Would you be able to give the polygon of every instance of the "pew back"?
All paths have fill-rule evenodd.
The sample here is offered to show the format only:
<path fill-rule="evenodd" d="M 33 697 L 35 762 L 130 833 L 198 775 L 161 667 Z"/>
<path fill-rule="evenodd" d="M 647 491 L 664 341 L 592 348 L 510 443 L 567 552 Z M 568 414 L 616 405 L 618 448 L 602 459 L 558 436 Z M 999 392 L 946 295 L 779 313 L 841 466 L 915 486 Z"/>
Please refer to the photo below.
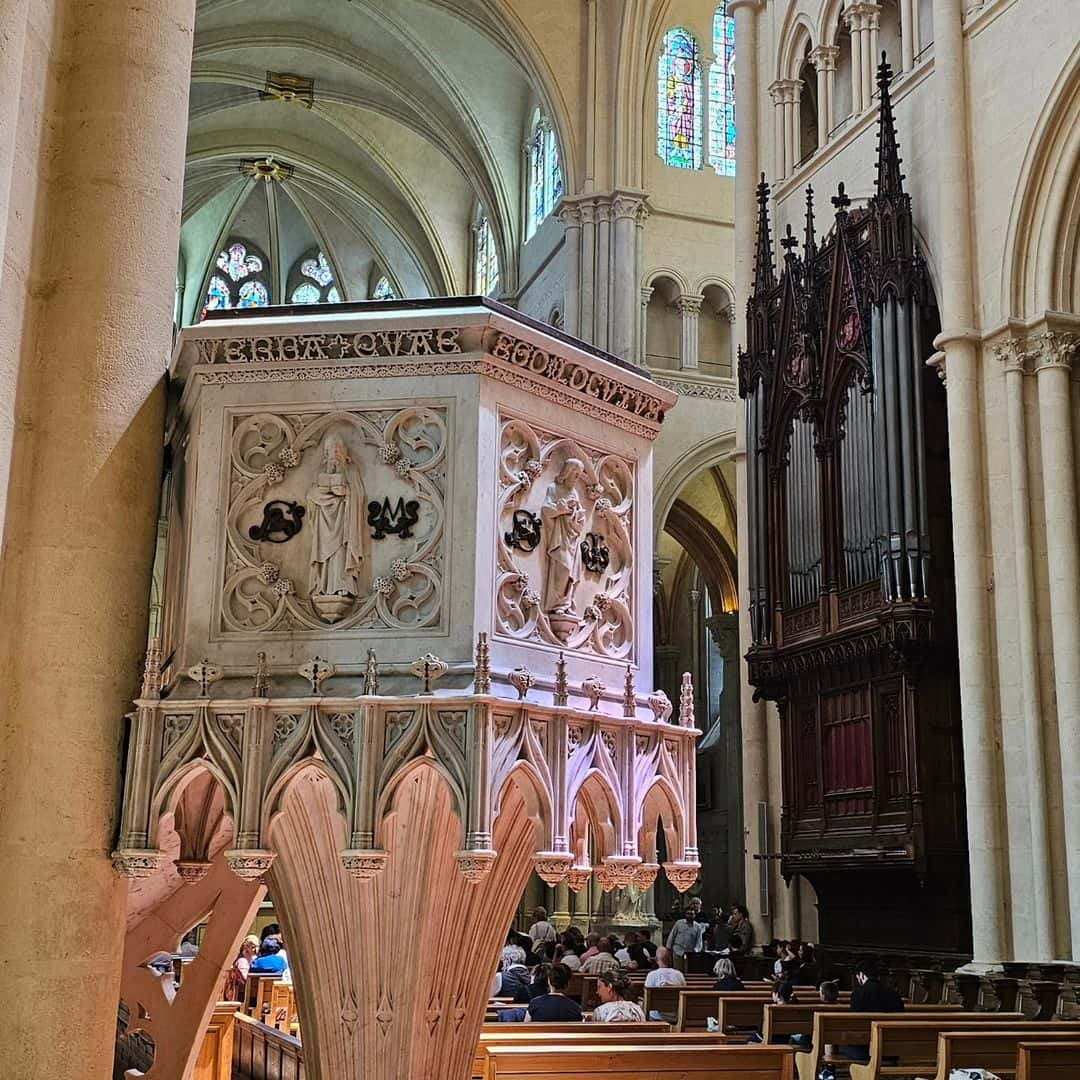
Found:
<path fill-rule="evenodd" d="M 927 1005 L 897 1013 L 857 1013 L 848 1009 L 835 1012 L 818 1011 L 814 1013 L 812 1032 L 812 1047 L 810 1051 L 796 1053 L 796 1064 L 799 1080 L 816 1080 L 821 1065 L 830 1061 L 825 1052 L 826 1046 L 859 1045 L 869 1045 L 871 1024 L 874 1019 L 889 1019 L 901 1016 L 908 1019 L 923 1017 L 935 1018 L 939 1015 L 957 1017 L 975 1014 L 964 1013 L 959 1005 Z M 844 1065 L 848 1064 L 847 1059 L 840 1059 Z"/>
<path fill-rule="evenodd" d="M 631 1043 L 618 1046 L 557 1046 L 545 1049 L 526 1046 L 496 1046 L 486 1049 L 486 1080 L 589 1080 L 640 1080 L 643 1076 L 653 1080 L 794 1080 L 791 1050 L 780 1047 L 754 1046 L 704 1046 L 658 1047 Z"/>
<path fill-rule="evenodd" d="M 1080 1075 L 1080 1040 L 1072 1041 L 1052 1041 L 1033 1043 L 1026 1040 L 1019 1045 L 1018 1052 L 1016 1080 L 1073 1080 Z"/>
<path fill-rule="evenodd" d="M 1057 1042 L 1063 1039 L 1080 1039 L 1080 1022 L 1030 1022 L 995 1024 L 986 1030 L 967 1028 L 955 1031 L 950 1028 L 939 1032 L 935 1051 L 936 1077 L 949 1077 L 954 1068 L 985 1068 L 1003 1077 L 1012 1077 L 1018 1070 L 1019 1047 L 1021 1043 Z M 1080 1069 L 1073 1076 L 1080 1075 Z"/>

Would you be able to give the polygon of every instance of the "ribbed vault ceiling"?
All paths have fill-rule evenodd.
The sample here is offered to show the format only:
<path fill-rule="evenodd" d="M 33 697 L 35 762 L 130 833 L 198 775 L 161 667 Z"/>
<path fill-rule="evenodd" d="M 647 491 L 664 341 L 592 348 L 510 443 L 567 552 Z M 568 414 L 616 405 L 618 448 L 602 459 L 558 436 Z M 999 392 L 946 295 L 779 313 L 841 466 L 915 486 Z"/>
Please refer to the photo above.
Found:
<path fill-rule="evenodd" d="M 469 229 L 478 199 L 490 211 L 505 279 L 512 282 L 520 236 L 522 145 L 531 111 L 542 95 L 495 3 L 466 0 L 261 0 L 256 11 L 246 0 L 204 0 L 199 4 L 193 62 L 181 264 L 184 322 L 198 318 L 209 267 L 220 246 L 241 226 L 260 234 L 244 237 L 277 258 L 276 275 L 284 280 L 290 260 L 311 244 L 325 249 L 336 269 L 346 298 L 366 298 L 372 273 L 387 272 L 399 292 L 409 296 L 462 293 L 469 288 Z M 311 106 L 265 94 L 269 71 L 314 81 Z M 269 157 L 288 168 L 270 183 L 244 174 L 243 163 Z"/>

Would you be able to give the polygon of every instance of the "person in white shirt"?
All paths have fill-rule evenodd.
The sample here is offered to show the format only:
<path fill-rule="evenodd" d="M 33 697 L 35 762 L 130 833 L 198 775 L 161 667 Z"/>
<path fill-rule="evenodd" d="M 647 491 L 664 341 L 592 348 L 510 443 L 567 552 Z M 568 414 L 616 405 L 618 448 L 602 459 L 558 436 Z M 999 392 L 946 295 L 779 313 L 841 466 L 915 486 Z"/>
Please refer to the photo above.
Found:
<path fill-rule="evenodd" d="M 647 974 L 644 985 L 648 988 L 667 986 L 686 986 L 686 981 L 683 973 L 673 967 L 673 958 L 671 950 L 666 947 L 660 947 L 657 951 L 656 959 L 658 967 Z"/>
<path fill-rule="evenodd" d="M 657 950 L 656 959 L 658 967 L 647 974 L 644 984 L 646 988 L 669 986 L 686 986 L 686 981 L 683 973 L 672 966 L 673 958 L 671 950 L 665 947 L 661 947 Z M 653 1008 L 649 1015 L 649 1019 L 665 1021 L 672 1023 L 676 1019 L 673 1013 L 664 1013 Z"/>
<path fill-rule="evenodd" d="M 705 924 L 696 922 L 693 910 L 688 907 L 684 916 L 677 921 L 670 932 L 666 944 L 673 952 L 676 964 L 682 968 L 685 964 L 685 956 L 689 953 L 696 953 L 702 951 Z"/>
<path fill-rule="evenodd" d="M 630 992 L 629 983 L 625 977 L 617 974 L 601 974 L 597 982 L 597 991 L 602 1003 L 594 1010 L 593 1017 L 594 1022 L 628 1022 L 645 1021 L 644 1011 L 636 1002 L 627 999 Z"/>
<path fill-rule="evenodd" d="M 554 926 L 547 919 L 547 910 L 542 907 L 537 907 L 533 913 L 534 921 L 528 931 L 528 935 L 534 947 L 538 942 L 555 942 L 557 938 L 557 933 Z"/>

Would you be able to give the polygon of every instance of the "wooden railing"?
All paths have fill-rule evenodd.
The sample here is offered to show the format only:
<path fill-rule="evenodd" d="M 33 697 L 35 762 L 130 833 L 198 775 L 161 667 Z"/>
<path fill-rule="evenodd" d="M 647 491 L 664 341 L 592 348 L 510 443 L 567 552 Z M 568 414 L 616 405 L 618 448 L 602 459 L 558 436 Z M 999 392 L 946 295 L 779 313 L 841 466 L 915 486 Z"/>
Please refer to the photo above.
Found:
<path fill-rule="evenodd" d="M 301 1043 L 297 1038 L 241 1013 L 236 1015 L 233 1043 L 232 1067 L 234 1080 L 304 1080 L 305 1076 Z"/>

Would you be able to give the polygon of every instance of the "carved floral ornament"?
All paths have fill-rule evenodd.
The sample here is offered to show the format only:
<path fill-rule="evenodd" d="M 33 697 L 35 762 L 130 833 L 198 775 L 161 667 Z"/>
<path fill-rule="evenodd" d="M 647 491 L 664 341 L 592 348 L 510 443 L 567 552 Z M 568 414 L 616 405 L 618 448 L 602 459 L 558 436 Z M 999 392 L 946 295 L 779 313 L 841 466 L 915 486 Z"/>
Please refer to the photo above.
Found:
<path fill-rule="evenodd" d="M 325 413 L 262 412 L 234 416 L 230 448 L 230 485 L 223 540 L 225 553 L 220 609 L 221 632 L 246 636 L 277 631 L 373 630 L 416 631 L 441 625 L 443 618 L 447 407 L 431 404 L 397 410 L 373 408 Z M 303 526 L 285 540 L 262 536 L 266 507 L 274 501 L 304 509 Z"/>
<path fill-rule="evenodd" d="M 612 659 L 631 658 L 634 646 L 633 595 L 633 514 L 635 466 L 623 457 L 592 448 L 579 440 L 545 430 L 517 417 L 500 416 L 497 564 L 495 607 L 496 633 L 516 641 L 532 641 Z M 521 521 L 535 523 L 529 545 L 518 542 Z M 598 560 L 593 557 L 602 546 L 606 559 Z"/>

